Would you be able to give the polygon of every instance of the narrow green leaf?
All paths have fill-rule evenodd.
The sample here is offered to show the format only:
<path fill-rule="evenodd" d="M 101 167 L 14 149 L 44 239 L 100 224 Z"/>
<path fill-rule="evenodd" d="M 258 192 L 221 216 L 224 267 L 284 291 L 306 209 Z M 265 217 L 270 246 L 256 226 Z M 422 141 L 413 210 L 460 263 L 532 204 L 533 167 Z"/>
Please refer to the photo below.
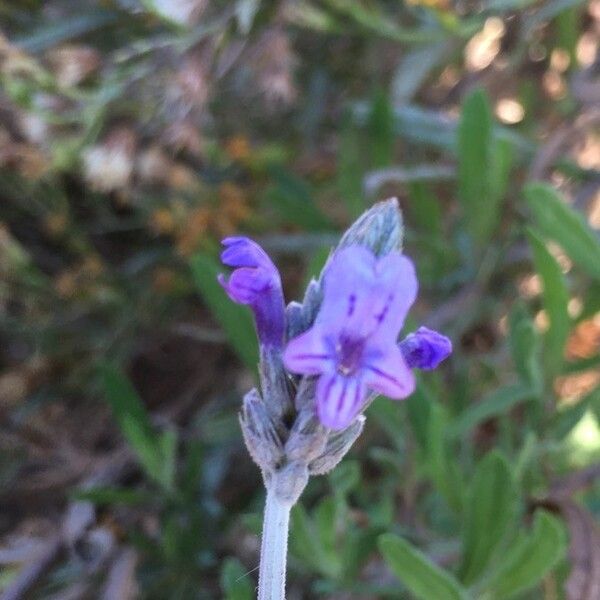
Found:
<path fill-rule="evenodd" d="M 418 381 L 415 391 L 405 402 L 410 423 L 414 435 L 420 448 L 424 451 L 428 449 L 429 424 L 433 401 L 422 383 Z"/>
<path fill-rule="evenodd" d="M 447 34 L 440 28 L 404 28 L 397 25 L 389 15 L 384 13 L 373 6 L 367 8 L 365 4 L 354 0 L 326 0 L 330 5 L 353 20 L 364 29 L 398 42 L 408 44 L 413 43 L 438 41 L 445 38 Z"/>
<path fill-rule="evenodd" d="M 487 396 L 479 402 L 470 406 L 459 415 L 450 425 L 447 430 L 449 437 L 459 438 L 469 432 L 478 425 L 484 421 L 504 414 L 516 405 L 531 398 L 534 394 L 529 386 L 521 384 L 513 384 L 493 391 Z"/>
<path fill-rule="evenodd" d="M 496 450 L 486 455 L 478 465 L 469 488 L 465 508 L 465 518 L 463 538 L 463 557 L 461 569 L 461 579 L 466 584 L 470 584 L 477 580 L 485 570 L 502 540 L 506 538 L 508 532 L 512 529 L 517 507 L 517 494 L 514 481 L 507 460 Z"/>
<path fill-rule="evenodd" d="M 489 192 L 489 179 L 491 174 L 493 131 L 492 113 L 486 93 L 478 88 L 466 97 L 463 106 L 457 134 L 458 152 L 458 194 L 462 207 L 464 222 L 474 241 L 481 243 L 487 238 L 496 220 L 496 206 L 490 206 L 492 199 Z"/>
<path fill-rule="evenodd" d="M 340 556 L 336 544 L 336 530 L 338 511 L 338 500 L 333 496 L 328 496 L 321 501 L 314 511 L 315 527 L 323 554 L 327 561 L 322 566 L 322 570 L 330 574 L 331 577 L 337 578 L 341 570 Z"/>
<path fill-rule="evenodd" d="M 391 86 L 393 105 L 403 105 L 412 100 L 432 71 L 443 61 L 448 60 L 448 56 L 456 52 L 452 42 L 445 41 L 435 44 L 430 44 L 416 48 L 404 53 L 394 74 Z"/>
<path fill-rule="evenodd" d="M 161 454 L 161 466 L 160 477 L 163 488 L 171 490 L 174 488 L 177 462 L 177 433 L 175 429 L 171 428 L 164 431 L 158 438 L 158 443 Z"/>
<path fill-rule="evenodd" d="M 407 207 L 416 225 L 426 233 L 440 239 L 443 232 L 443 227 L 442 208 L 439 200 L 425 182 L 411 182 L 408 187 L 411 201 Z"/>
<path fill-rule="evenodd" d="M 541 279 L 543 288 L 543 305 L 549 320 L 549 327 L 544 336 L 544 347 L 546 366 L 550 374 L 556 373 L 560 368 L 563 362 L 564 350 L 570 327 L 570 318 L 568 312 L 569 295 L 564 277 L 557 262 L 547 249 L 544 243 L 535 232 L 529 229 L 528 234 L 529 243 L 532 249 L 534 264 L 537 272 Z"/>
<path fill-rule="evenodd" d="M 230 557 L 225 560 L 221 569 L 220 578 L 221 589 L 225 600 L 252 600 L 254 597 L 254 583 L 248 571 L 237 558 Z"/>
<path fill-rule="evenodd" d="M 393 160 L 394 136 L 394 112 L 389 98 L 384 90 L 380 89 L 375 93 L 372 103 L 368 126 L 370 134 L 371 158 L 371 166 L 374 168 L 382 168 L 390 165 Z"/>
<path fill-rule="evenodd" d="M 557 15 L 555 23 L 556 23 L 557 34 L 556 47 L 567 50 L 570 58 L 570 64 L 573 65 L 577 64 L 577 60 L 576 49 L 580 34 L 580 19 L 581 17 L 579 7 L 575 7 L 564 11 Z"/>
<path fill-rule="evenodd" d="M 309 231 L 321 231 L 331 229 L 331 224 L 328 219 L 315 204 L 311 188 L 307 182 L 289 171 L 280 167 L 273 167 L 270 172 L 276 184 L 267 192 L 267 199 L 288 223 L 296 224 Z"/>
<path fill-rule="evenodd" d="M 158 434 L 152 426 L 148 415 L 137 393 L 130 382 L 114 364 L 106 363 L 99 367 L 106 396 L 123 434 L 134 451 L 148 476 L 163 485 L 162 470 L 163 457 L 159 442 Z"/>
<path fill-rule="evenodd" d="M 445 571 L 433 563 L 427 556 L 403 539 L 393 534 L 385 533 L 378 538 L 378 546 L 386 562 L 399 580 L 418 598 L 422 600 L 458 600 L 466 598 L 466 592 L 451 574 Z"/>
<path fill-rule="evenodd" d="M 327 562 L 312 523 L 306 511 L 302 505 L 299 503 L 293 507 L 290 517 L 290 549 L 296 556 L 313 570 L 323 574 L 323 567 Z"/>
<path fill-rule="evenodd" d="M 575 263 L 595 279 L 600 279 L 600 241 L 586 222 L 582 216 L 564 202 L 556 190 L 546 183 L 529 183 L 523 191 L 537 228 L 545 238 L 550 239 L 558 243 Z"/>
<path fill-rule="evenodd" d="M 560 410 L 553 415 L 552 427 L 556 439 L 564 439 L 577 425 L 590 409 L 596 413 L 596 415 L 600 414 L 600 385 L 587 394 L 574 405 L 570 405 Z"/>
<path fill-rule="evenodd" d="M 37 53 L 75 38 L 82 37 L 119 20 L 122 16 L 116 11 L 105 10 L 98 5 L 85 12 L 74 11 L 65 15 L 60 19 L 55 19 L 44 23 L 37 29 L 31 30 L 25 35 L 15 40 L 16 45 L 30 53 Z"/>
<path fill-rule="evenodd" d="M 345 534 L 341 548 L 341 562 L 343 570 L 342 578 L 353 585 L 356 585 L 356 575 L 364 564 L 369 560 L 376 549 L 377 538 L 380 533 L 379 527 L 370 527 L 368 528 L 348 528 Z"/>
<path fill-rule="evenodd" d="M 515 367 L 523 383 L 531 387 L 531 389 L 539 393 L 542 387 L 542 375 L 540 361 L 540 339 L 534 324 L 523 303 L 517 303 L 509 315 L 509 342 L 512 356 Z"/>
<path fill-rule="evenodd" d="M 499 204 L 506 193 L 510 180 L 510 174 L 515 154 L 513 144 L 510 140 L 503 138 L 493 137 L 491 144 L 492 153 L 491 158 L 489 184 L 489 195 L 488 206 L 492 207 L 495 214 L 495 218 L 498 219 Z"/>
<path fill-rule="evenodd" d="M 535 586 L 565 555 L 566 547 L 566 537 L 564 528 L 557 518 L 545 511 L 539 509 L 535 515 L 532 532 L 527 536 L 523 536 L 510 548 L 506 551 L 503 561 L 495 575 L 487 586 L 492 598 L 508 599 Z"/>
<path fill-rule="evenodd" d="M 258 353 L 257 342 L 252 317 L 248 308 L 237 304 L 230 300 L 217 280 L 217 275 L 225 270 L 210 255 L 203 253 L 197 253 L 191 258 L 190 263 L 195 283 L 205 302 L 223 329 L 235 351 L 248 368 L 255 370 L 258 363 Z"/>
<path fill-rule="evenodd" d="M 366 205 L 363 193 L 362 181 L 364 169 L 360 156 L 361 138 L 358 131 L 350 117 L 346 116 L 343 121 L 341 130 L 337 161 L 337 183 L 339 192 L 351 218 L 356 218 L 365 210 Z"/>
<path fill-rule="evenodd" d="M 462 480 L 458 465 L 453 453 L 449 452 L 446 436 L 447 426 L 447 416 L 441 404 L 436 403 L 430 405 L 428 424 L 427 447 L 427 466 L 430 477 L 447 502 L 449 507 L 458 513 L 462 503 Z"/>
<path fill-rule="evenodd" d="M 328 476 L 332 488 L 336 494 L 343 496 L 354 490 L 360 484 L 361 474 L 360 464 L 357 460 L 352 460 L 345 458 Z"/>

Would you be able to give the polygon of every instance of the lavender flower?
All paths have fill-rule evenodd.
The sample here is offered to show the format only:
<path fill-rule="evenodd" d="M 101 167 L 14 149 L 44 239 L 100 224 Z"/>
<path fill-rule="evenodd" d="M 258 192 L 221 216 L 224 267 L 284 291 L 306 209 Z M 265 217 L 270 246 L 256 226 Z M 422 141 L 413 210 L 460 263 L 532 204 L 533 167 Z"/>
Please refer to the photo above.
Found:
<path fill-rule="evenodd" d="M 344 235 L 320 276 L 309 283 L 302 303 L 292 302 L 285 310 L 280 276 L 275 266 L 259 245 L 243 236 L 224 239 L 223 263 L 234 268 L 230 277 L 219 276 L 219 281 L 233 301 L 251 306 L 254 313 L 260 345 L 260 387 L 245 394 L 240 423 L 248 450 L 261 470 L 267 492 L 264 516 L 258 591 L 259 600 L 283 599 L 285 595 L 285 576 L 290 509 L 297 502 L 311 475 L 325 474 L 337 465 L 361 433 L 366 419 L 361 414 L 375 392 L 399 399 L 408 396 L 415 388 L 414 368 L 432 369 L 451 352 L 451 340 L 424 327 L 409 335 L 399 345 L 397 340 L 408 312 L 416 297 L 418 284 L 413 263 L 401 253 L 403 227 L 397 199 L 390 199 L 375 205 L 355 222 Z M 290 379 L 289 372 L 306 376 Z"/>
<path fill-rule="evenodd" d="M 401 351 L 408 366 L 412 368 L 417 368 L 425 370 L 431 370 L 437 367 L 452 351 L 452 343 L 446 336 L 422 326 L 415 332 L 408 335 L 400 344 Z"/>
<path fill-rule="evenodd" d="M 282 348 L 285 326 L 285 311 L 284 300 L 279 272 L 269 257 L 258 244 L 246 237 L 228 237 L 221 242 L 225 248 L 221 255 L 222 263 L 235 269 L 227 280 L 223 275 L 219 275 L 219 281 L 231 299 L 238 303 L 249 305 L 254 314 L 258 337 L 261 345 L 265 347 Z"/>
<path fill-rule="evenodd" d="M 365 247 L 353 245 L 342 249 L 335 254 L 324 275 L 324 299 L 313 327 L 290 342 L 284 352 L 284 362 L 289 371 L 310 375 L 319 375 L 316 398 L 318 416 L 323 425 L 338 430 L 348 427 L 364 407 L 369 390 L 396 399 L 406 398 L 415 388 L 415 379 L 410 367 L 430 369 L 438 365 L 451 351 L 451 342 L 442 335 L 423 327 L 398 346 L 397 339 L 408 311 L 416 298 L 418 284 L 412 261 L 398 252 L 391 252 L 379 260 Z"/>
<path fill-rule="evenodd" d="M 317 411 L 320 421 L 329 428 L 339 430 L 349 426 L 364 406 L 368 389 L 395 398 L 404 398 L 414 391 L 415 380 L 396 342 L 408 311 L 416 297 L 418 285 L 413 265 L 409 259 L 398 252 L 392 252 L 379 259 L 365 247 L 354 245 L 342 249 L 336 253 L 325 271 L 323 302 L 313 327 L 290 342 L 284 352 L 284 362 L 289 371 L 310 375 L 319 375 L 316 396 Z"/>

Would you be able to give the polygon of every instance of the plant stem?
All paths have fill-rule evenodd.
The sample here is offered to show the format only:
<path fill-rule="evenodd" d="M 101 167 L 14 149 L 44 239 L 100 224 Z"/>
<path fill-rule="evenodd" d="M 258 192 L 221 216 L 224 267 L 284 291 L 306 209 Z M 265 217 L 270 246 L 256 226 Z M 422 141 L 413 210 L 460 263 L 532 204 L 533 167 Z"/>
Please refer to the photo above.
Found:
<path fill-rule="evenodd" d="M 267 489 L 262 536 L 259 576 L 258 600 L 284 600 L 285 593 L 287 546 L 291 505 L 279 499 L 273 489 Z"/>

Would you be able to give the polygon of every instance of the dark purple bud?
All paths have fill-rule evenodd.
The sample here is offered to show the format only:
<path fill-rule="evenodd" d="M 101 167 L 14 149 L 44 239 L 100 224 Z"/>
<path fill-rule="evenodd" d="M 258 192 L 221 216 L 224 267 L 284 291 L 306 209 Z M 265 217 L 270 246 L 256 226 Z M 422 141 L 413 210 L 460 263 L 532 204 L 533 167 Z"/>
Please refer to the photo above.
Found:
<path fill-rule="evenodd" d="M 285 307 L 280 276 L 277 269 L 269 257 L 258 244 L 246 237 L 228 237 L 221 242 L 225 248 L 221 255 L 222 264 L 235 268 L 228 279 L 223 275 L 219 275 L 219 281 L 231 299 L 237 303 L 249 305 L 254 314 L 259 341 L 264 346 L 277 347 L 281 348 L 283 344 L 285 325 Z"/>
<path fill-rule="evenodd" d="M 430 370 L 436 368 L 452 351 L 452 344 L 449 338 L 437 332 L 421 326 L 417 331 L 408 335 L 400 344 L 401 351 L 407 364 L 411 368 L 416 368 L 424 370 Z"/>

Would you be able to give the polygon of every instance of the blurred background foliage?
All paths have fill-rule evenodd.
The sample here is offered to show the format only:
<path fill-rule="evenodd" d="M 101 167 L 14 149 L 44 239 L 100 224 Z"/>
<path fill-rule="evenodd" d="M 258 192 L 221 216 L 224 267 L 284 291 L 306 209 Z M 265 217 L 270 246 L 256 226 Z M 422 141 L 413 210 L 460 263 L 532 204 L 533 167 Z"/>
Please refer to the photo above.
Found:
<path fill-rule="evenodd" d="M 416 262 L 422 289 L 412 317 L 451 336 L 456 351 L 439 372 L 424 374 L 414 395 L 403 403 L 379 401 L 369 409 L 366 431 L 344 463 L 329 476 L 313 479 L 292 519 L 289 598 L 549 599 L 594 600 L 600 597 L 600 183 L 600 2 L 596 0 L 298 0 L 84 0 L 0 1 L 0 588 L 3 600 L 51 598 L 249 599 L 254 593 L 263 493 L 259 475 L 243 449 L 236 416 L 242 393 L 253 383 L 256 358 L 254 331 L 247 311 L 228 302 L 215 280 L 219 238 L 240 231 L 254 236 L 277 258 L 291 300 L 320 268 L 342 229 L 375 200 L 397 194 L 404 212 L 406 251 Z"/>

